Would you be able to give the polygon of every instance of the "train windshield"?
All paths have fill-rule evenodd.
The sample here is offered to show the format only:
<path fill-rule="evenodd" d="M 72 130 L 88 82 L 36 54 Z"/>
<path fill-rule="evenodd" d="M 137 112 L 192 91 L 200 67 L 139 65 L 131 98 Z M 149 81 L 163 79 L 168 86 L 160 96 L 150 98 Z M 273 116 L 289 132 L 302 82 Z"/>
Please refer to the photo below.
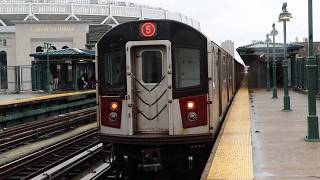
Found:
<path fill-rule="evenodd" d="M 104 66 L 105 72 L 104 82 L 106 87 L 106 91 L 108 92 L 112 91 L 113 92 L 125 91 L 125 72 L 123 67 L 125 66 L 125 57 L 123 51 L 116 51 L 112 52 L 107 52 L 105 56 Z"/>
<path fill-rule="evenodd" d="M 198 49 L 184 48 L 175 48 L 174 52 L 175 54 L 175 80 L 176 88 L 183 88 L 190 87 L 199 86 L 201 82 L 200 75 L 200 50 Z"/>

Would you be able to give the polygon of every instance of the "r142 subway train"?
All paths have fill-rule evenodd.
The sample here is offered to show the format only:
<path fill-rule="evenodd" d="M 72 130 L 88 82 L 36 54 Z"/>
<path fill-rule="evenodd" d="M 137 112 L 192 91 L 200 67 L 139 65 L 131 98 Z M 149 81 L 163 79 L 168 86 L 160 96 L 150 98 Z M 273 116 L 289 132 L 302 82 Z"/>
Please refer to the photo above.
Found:
<path fill-rule="evenodd" d="M 99 134 L 102 141 L 113 143 L 113 153 L 119 159 L 130 159 L 145 168 L 158 168 L 162 166 L 164 161 L 170 159 L 191 161 L 197 159 L 202 147 L 210 147 L 217 132 L 223 116 L 237 89 L 243 76 L 243 66 L 229 54 L 197 30 L 185 24 L 169 20 L 148 20 L 144 21 L 133 21 L 118 25 L 104 35 L 97 44 L 97 53 L 96 68 L 98 84 L 97 90 L 97 96 L 99 104 L 98 114 Z"/>

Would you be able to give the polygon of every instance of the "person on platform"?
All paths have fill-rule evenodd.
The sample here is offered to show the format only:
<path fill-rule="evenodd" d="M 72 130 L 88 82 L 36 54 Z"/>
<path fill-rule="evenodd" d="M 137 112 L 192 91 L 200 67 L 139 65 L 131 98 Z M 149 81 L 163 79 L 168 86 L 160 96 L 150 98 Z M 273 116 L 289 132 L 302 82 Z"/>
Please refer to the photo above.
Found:
<path fill-rule="evenodd" d="M 59 72 L 55 71 L 52 73 L 53 81 L 53 89 L 56 90 L 58 89 L 59 82 L 58 73 Z"/>
<path fill-rule="evenodd" d="M 83 88 L 86 89 L 88 85 L 87 79 L 86 76 L 87 78 L 86 73 L 83 73 L 82 78 L 81 76 L 81 80 L 83 84 Z"/>

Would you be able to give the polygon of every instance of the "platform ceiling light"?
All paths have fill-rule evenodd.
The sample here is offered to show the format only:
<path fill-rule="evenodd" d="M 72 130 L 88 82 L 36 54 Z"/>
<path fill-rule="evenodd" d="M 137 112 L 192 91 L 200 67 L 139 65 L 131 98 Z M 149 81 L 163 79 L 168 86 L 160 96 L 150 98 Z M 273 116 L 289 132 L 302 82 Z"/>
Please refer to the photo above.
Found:
<path fill-rule="evenodd" d="M 287 11 L 286 6 L 287 8 L 287 3 L 283 3 L 282 11 L 279 16 L 279 22 L 284 21 L 290 21 L 291 17 L 292 19 L 292 14 Z"/>

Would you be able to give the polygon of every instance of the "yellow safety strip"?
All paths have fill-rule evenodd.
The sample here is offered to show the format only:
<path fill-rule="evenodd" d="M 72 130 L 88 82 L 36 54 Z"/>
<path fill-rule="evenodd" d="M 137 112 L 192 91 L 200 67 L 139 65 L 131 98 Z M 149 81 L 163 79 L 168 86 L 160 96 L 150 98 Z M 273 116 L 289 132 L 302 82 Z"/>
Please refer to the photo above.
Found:
<path fill-rule="evenodd" d="M 251 133 L 250 128 L 249 105 L 249 96 L 247 87 L 242 87 L 237 93 L 227 117 L 227 121 L 221 138 L 208 174 L 208 180 L 251 180 L 253 179 L 253 161 L 252 154 Z"/>

